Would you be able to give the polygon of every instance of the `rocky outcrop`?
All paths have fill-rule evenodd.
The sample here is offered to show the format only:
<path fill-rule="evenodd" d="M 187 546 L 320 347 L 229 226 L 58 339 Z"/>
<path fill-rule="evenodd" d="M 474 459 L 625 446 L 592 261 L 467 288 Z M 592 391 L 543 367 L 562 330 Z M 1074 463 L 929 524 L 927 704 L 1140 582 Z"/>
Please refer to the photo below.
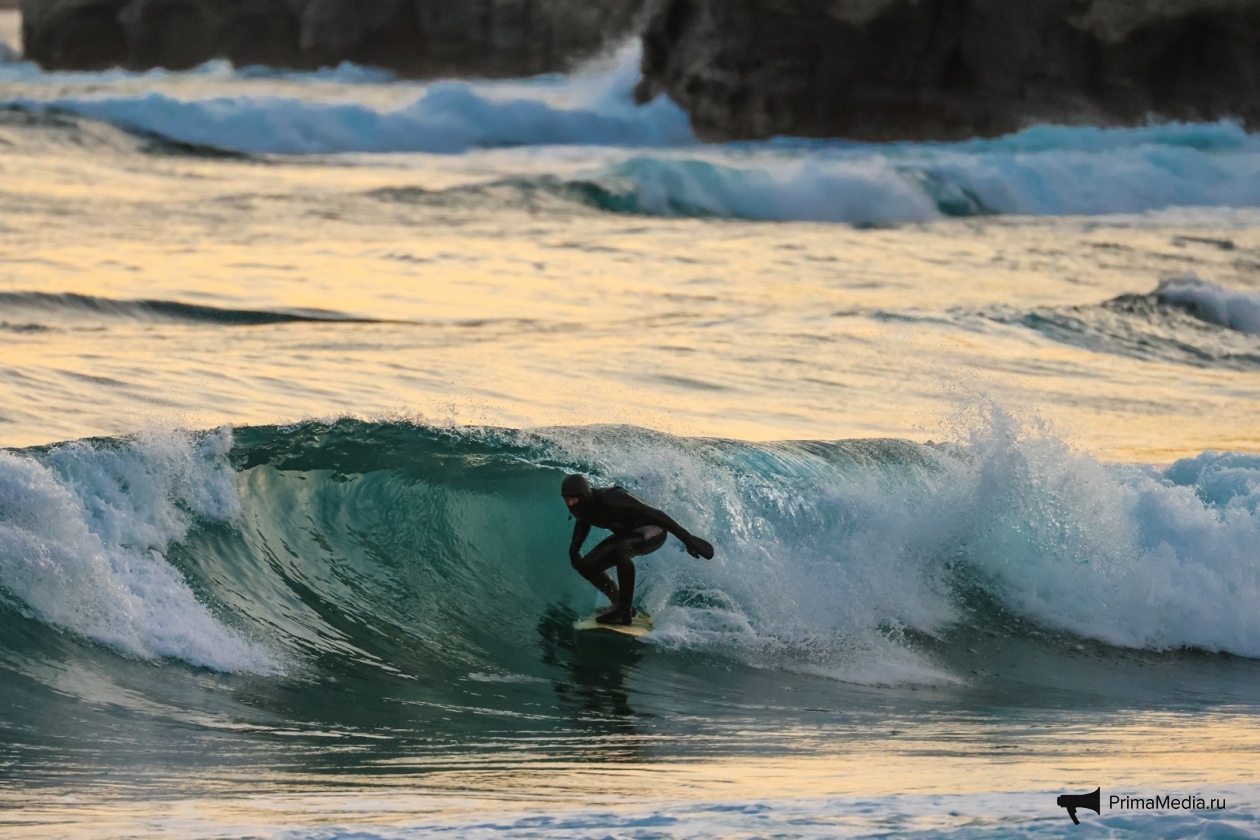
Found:
<path fill-rule="evenodd" d="M 644 0 L 22 0 L 25 56 L 50 69 L 100 69 L 109 67 L 185 69 L 213 58 L 228 58 L 236 65 L 259 64 L 288 68 L 331 66 L 346 60 L 388 68 L 406 76 L 510 76 L 562 70 L 575 61 L 596 53 L 607 40 L 631 33 Z"/>
<path fill-rule="evenodd" d="M 662 0 L 644 34 L 643 80 L 637 93 L 641 102 L 665 92 L 690 113 L 697 134 L 708 139 L 746 139 L 785 135 L 873 140 L 946 139 L 999 135 L 1041 122 L 1137 125 L 1150 119 L 1198 121 L 1232 118 L 1260 127 L 1260 3 L 1255 0 Z"/>

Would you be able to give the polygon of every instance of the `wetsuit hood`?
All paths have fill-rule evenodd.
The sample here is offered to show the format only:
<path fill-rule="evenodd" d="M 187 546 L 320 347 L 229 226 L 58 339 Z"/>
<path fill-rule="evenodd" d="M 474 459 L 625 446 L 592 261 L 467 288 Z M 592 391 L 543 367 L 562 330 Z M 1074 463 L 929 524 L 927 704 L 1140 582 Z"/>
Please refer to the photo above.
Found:
<path fill-rule="evenodd" d="M 562 497 L 569 497 L 574 496 L 579 498 L 583 503 L 588 501 L 592 498 L 593 492 L 591 486 L 585 477 L 580 475 L 567 475 L 562 483 L 561 490 Z"/>

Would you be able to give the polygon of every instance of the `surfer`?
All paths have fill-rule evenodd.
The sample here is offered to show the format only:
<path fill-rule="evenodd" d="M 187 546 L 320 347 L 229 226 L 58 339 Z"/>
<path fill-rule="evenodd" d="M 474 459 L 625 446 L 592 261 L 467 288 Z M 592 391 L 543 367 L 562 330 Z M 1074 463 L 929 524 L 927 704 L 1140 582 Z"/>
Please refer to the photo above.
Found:
<path fill-rule="evenodd" d="M 572 566 L 612 601 L 613 607 L 596 618 L 602 624 L 631 625 L 634 614 L 632 602 L 636 570 L 631 558 L 652 553 L 663 546 L 669 533 L 681 541 L 691 556 L 712 559 L 715 550 L 709 542 L 693 535 L 662 511 L 652 507 L 619 486 L 594 489 L 582 475 L 569 475 L 562 482 L 561 493 L 576 522 L 569 551 Z M 612 535 L 602 541 L 583 557 L 581 550 L 593 526 L 612 531 Z M 618 581 L 613 581 L 607 570 L 616 566 Z"/>

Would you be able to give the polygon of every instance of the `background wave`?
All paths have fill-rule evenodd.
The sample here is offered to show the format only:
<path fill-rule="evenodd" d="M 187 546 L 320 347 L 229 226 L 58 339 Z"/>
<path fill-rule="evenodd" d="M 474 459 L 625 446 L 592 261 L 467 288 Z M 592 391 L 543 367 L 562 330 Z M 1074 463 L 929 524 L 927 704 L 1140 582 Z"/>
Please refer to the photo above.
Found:
<path fill-rule="evenodd" d="M 1177 206 L 1255 207 L 1260 203 L 1260 144 L 1235 125 L 1168 126 L 1157 129 L 1038 128 L 997 140 L 952 144 L 896 144 L 881 146 L 840 143 L 773 143 L 735 146 L 686 156 L 636 157 L 584 178 L 567 181 L 565 187 L 602 210 L 664 216 L 700 216 L 785 221 L 815 221 L 878 224 L 985 215 L 1092 215 L 1137 213 Z"/>
<path fill-rule="evenodd" d="M 1260 370 L 1260 295 L 1254 292 L 1230 289 L 1190 275 L 1165 280 L 1150 294 L 1126 294 L 1096 305 L 1039 308 L 1027 313 L 1007 307 L 989 308 L 978 315 L 986 320 L 1027 327 L 1057 341 L 1099 352 L 1114 353 L 1140 359 L 1239 370 Z M 971 313 L 963 313 L 964 320 L 975 316 Z"/>
<path fill-rule="evenodd" d="M 859 144 L 842 141 L 777 140 L 709 146 L 698 145 L 683 111 L 665 97 L 639 108 L 633 99 L 640 54 L 632 45 L 607 62 L 571 74 L 501 82 L 450 81 L 420 86 L 349 65 L 318 73 L 280 73 L 213 63 L 186 73 L 43 74 L 23 64 L 0 72 L 0 79 L 27 93 L 4 103 L 36 114 L 71 114 L 123 128 L 148 140 L 148 151 L 290 155 L 421 152 L 448 155 L 508 147 L 584 146 L 586 153 L 554 157 L 532 155 L 527 175 L 504 182 L 520 190 L 548 190 L 603 211 L 647 215 L 882 224 L 998 214 L 1026 216 L 1136 214 L 1173 207 L 1260 207 L 1260 140 L 1234 123 L 1176 124 L 1130 129 L 1042 126 L 1002 138 L 954 143 Z"/>
<path fill-rule="evenodd" d="M 993 215 L 1089 215 L 1139 213 L 1171 207 L 1260 207 L 1260 149 L 1243 152 L 1198 148 L 1171 128 L 1166 137 L 1153 139 L 1150 130 L 1137 130 L 1113 144 L 1098 144 L 1095 136 L 1082 137 L 1084 148 L 1074 148 L 1069 133 L 1062 148 L 1020 151 L 1021 137 L 1012 138 L 1012 148 L 966 144 L 958 148 L 930 146 L 883 147 L 815 144 L 803 150 L 783 151 L 772 144 L 755 148 L 727 147 L 635 157 L 574 174 L 519 177 L 431 192 L 411 190 L 437 204 L 464 196 L 495 197 L 508 204 L 543 192 L 606 212 L 667 217 L 701 217 L 772 221 L 811 221 L 874 225 Z M 1208 127 L 1227 136 L 1237 132 L 1233 126 Z"/>
<path fill-rule="evenodd" d="M 60 86 L 70 84 L 106 85 L 133 82 L 152 83 L 170 79 L 197 79 L 209 81 L 232 82 L 267 79 L 314 85 L 377 85 L 393 83 L 398 80 L 395 74 L 382 68 L 358 65 L 352 62 L 343 62 L 335 67 L 325 67 L 312 70 L 289 70 L 260 65 L 249 65 L 238 68 L 225 59 L 213 59 L 188 70 L 172 71 L 161 67 L 138 71 L 117 68 L 95 71 L 46 71 L 34 62 L 22 61 L 19 55 L 0 68 L 0 83 L 12 83 Z"/>
<path fill-rule="evenodd" d="M 224 74 L 218 66 L 191 74 L 143 74 L 148 82 L 173 77 L 199 83 L 218 81 L 273 86 L 279 81 L 300 82 L 293 95 L 248 92 L 190 96 L 172 92 L 102 92 L 94 83 L 90 95 L 12 98 L 7 104 L 35 110 L 52 108 L 183 143 L 241 152 L 295 155 L 355 152 L 422 152 L 453 154 L 471 149 L 529 145 L 591 145 L 656 146 L 693 142 L 686 114 L 665 98 L 644 107 L 635 106 L 632 93 L 638 75 L 637 61 L 625 57 L 613 69 L 585 71 L 569 76 L 544 76 L 517 82 L 483 82 L 446 81 L 425 85 L 400 85 L 391 98 L 404 97 L 404 104 L 392 107 L 343 100 L 329 101 L 301 96 L 312 81 L 324 86 L 379 87 L 390 80 L 348 66 L 321 74 L 270 74 L 251 69 Z M 134 75 L 119 72 L 117 83 L 131 82 Z"/>

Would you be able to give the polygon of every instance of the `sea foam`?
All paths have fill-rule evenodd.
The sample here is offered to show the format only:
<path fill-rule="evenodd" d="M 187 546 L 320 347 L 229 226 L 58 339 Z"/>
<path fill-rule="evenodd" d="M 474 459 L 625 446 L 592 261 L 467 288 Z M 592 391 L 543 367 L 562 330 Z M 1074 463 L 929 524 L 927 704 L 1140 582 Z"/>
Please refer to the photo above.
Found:
<path fill-rule="evenodd" d="M 179 435 L 149 435 L 114 445 L 80 442 L 57 446 L 41 456 L 0 451 L 0 586 L 26 609 L 45 622 L 140 658 L 173 657 L 221 671 L 275 672 L 279 663 L 268 653 L 219 621 L 197 598 L 181 574 L 163 556 L 172 543 L 182 540 L 196 519 L 229 520 L 238 507 L 234 475 L 223 459 L 231 437 L 223 432 L 192 441 Z"/>

